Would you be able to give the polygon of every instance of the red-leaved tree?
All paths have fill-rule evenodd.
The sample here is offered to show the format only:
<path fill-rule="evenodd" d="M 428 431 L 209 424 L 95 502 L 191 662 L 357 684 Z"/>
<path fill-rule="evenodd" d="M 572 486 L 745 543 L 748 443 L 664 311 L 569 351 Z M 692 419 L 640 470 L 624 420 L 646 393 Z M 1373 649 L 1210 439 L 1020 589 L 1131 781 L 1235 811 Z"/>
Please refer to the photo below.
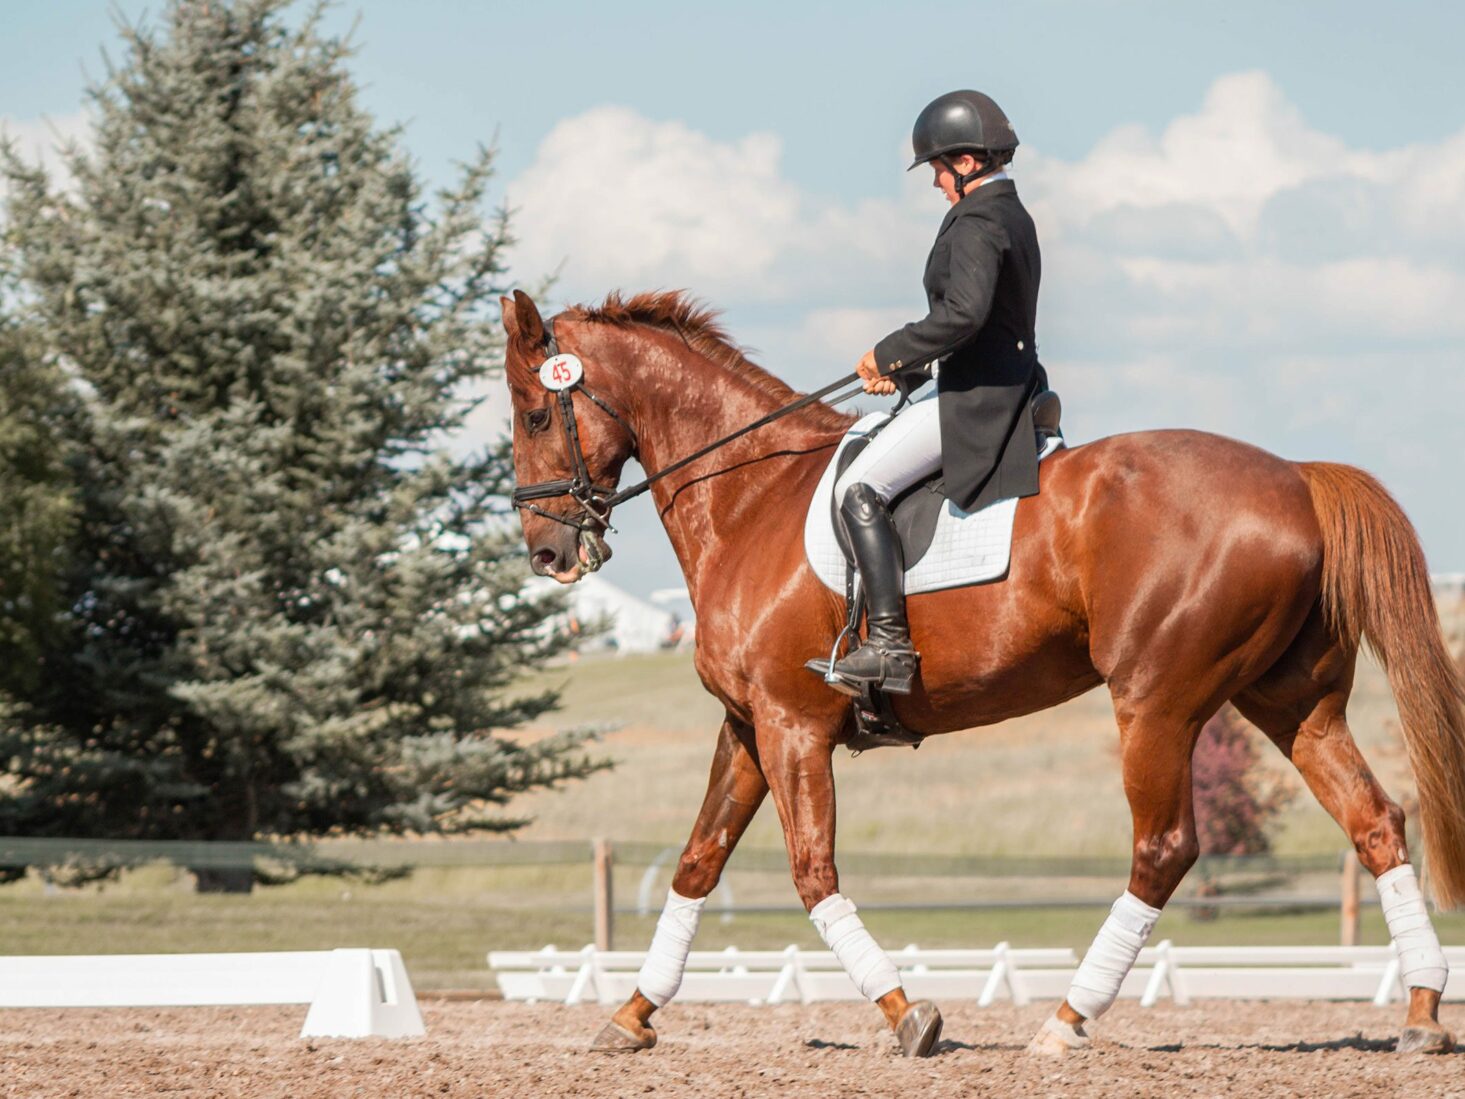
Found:
<path fill-rule="evenodd" d="M 1266 854 L 1270 849 L 1269 831 L 1277 816 L 1290 800 L 1293 792 L 1283 784 L 1261 773 L 1258 763 L 1259 755 L 1254 738 L 1248 735 L 1244 719 L 1228 704 L 1206 723 L 1201 732 L 1193 758 L 1192 774 L 1195 812 L 1201 855 L 1245 855 Z"/>

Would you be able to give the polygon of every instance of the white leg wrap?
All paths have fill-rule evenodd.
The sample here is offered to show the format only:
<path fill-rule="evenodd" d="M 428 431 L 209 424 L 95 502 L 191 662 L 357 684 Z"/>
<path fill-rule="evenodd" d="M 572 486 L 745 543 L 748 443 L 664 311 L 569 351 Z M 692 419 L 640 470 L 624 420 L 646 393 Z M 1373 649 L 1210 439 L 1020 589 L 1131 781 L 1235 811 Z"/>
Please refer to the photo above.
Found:
<path fill-rule="evenodd" d="M 637 989 L 656 1007 L 661 1008 L 674 997 L 681 983 L 691 945 L 699 924 L 706 898 L 691 899 L 682 897 L 673 890 L 669 890 L 667 900 L 657 925 L 650 948 L 637 978 Z"/>
<path fill-rule="evenodd" d="M 1070 1007 L 1086 1019 L 1096 1019 L 1111 1006 L 1161 913 L 1160 909 L 1152 907 L 1126 891 L 1115 903 L 1077 970 L 1067 997 Z"/>
<path fill-rule="evenodd" d="M 824 899 L 811 910 L 810 917 L 824 942 L 833 952 L 862 995 L 873 1001 L 900 987 L 901 983 L 897 968 L 865 928 L 857 913 L 856 906 L 847 898 L 837 893 Z"/>
<path fill-rule="evenodd" d="M 1443 992 L 1448 974 L 1448 964 L 1428 915 L 1422 894 L 1413 867 L 1406 863 L 1379 876 L 1376 880 L 1385 919 L 1398 952 L 1403 983 L 1408 988 L 1417 987 Z"/>

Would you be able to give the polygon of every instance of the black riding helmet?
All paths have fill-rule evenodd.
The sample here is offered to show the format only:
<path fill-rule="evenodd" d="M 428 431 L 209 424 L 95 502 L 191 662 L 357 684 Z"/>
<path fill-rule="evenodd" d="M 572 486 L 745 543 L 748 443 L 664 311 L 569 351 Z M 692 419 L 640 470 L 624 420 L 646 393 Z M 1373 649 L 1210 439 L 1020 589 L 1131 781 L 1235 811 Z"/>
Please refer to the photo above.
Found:
<path fill-rule="evenodd" d="M 922 110 L 913 127 L 912 140 L 914 159 L 908 171 L 937 158 L 955 176 L 958 193 L 963 193 L 966 184 L 995 170 L 1010 159 L 1019 142 L 1011 122 L 993 99 L 983 93 L 972 90 L 958 90 L 938 97 Z M 971 151 L 981 163 L 977 172 L 964 175 L 956 172 L 949 158 L 949 154 Z"/>

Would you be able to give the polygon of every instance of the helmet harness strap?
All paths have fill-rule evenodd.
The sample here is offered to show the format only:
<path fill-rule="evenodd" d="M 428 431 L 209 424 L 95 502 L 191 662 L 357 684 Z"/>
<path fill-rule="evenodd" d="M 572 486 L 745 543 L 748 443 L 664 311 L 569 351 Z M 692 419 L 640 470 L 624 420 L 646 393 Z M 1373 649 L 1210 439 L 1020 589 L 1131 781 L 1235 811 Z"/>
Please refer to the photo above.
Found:
<path fill-rule="evenodd" d="M 996 171 L 1001 165 L 1000 158 L 985 150 L 973 150 L 973 155 L 980 154 L 976 170 L 970 173 L 962 173 L 957 170 L 953 162 L 947 154 L 941 154 L 936 159 L 953 175 L 958 199 L 966 196 L 966 188 L 972 183 L 982 179 Z"/>

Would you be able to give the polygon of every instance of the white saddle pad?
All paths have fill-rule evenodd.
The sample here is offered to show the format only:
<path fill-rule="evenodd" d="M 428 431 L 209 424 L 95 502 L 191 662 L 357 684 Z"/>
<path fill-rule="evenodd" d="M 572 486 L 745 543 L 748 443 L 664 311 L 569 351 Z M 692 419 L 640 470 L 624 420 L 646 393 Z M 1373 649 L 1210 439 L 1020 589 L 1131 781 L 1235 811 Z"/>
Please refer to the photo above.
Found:
<path fill-rule="evenodd" d="M 1012 530 L 1018 499 L 1002 499 L 974 512 L 965 512 L 950 501 L 943 501 L 931 545 L 922 558 L 906 570 L 904 591 L 909 595 L 980 583 L 1005 577 L 1009 566 Z M 825 585 L 841 594 L 845 591 L 847 562 L 835 536 L 832 514 L 832 496 L 840 455 L 851 440 L 865 436 L 890 417 L 888 412 L 875 412 L 861 419 L 849 429 L 817 486 L 808 511 L 804 533 L 806 553 L 812 569 Z M 1061 438 L 1050 439 L 1039 458 L 1045 458 L 1063 445 Z"/>

